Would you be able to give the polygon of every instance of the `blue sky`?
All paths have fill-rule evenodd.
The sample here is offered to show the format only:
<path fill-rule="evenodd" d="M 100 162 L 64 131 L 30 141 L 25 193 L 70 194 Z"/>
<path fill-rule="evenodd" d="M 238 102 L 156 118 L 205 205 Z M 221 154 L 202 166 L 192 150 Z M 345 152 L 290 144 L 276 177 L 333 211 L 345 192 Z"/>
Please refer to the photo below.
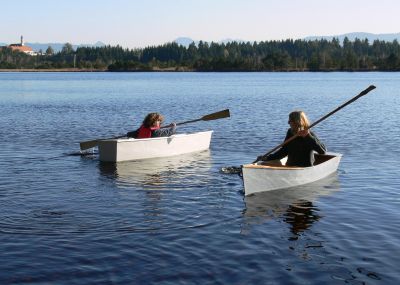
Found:
<path fill-rule="evenodd" d="M 236 0 L 91 0 L 68 0 L 63 1 L 53 0 L 19 0 L 17 1 L 2 1 L 0 8 L 0 42 L 9 43 L 19 42 L 20 35 L 24 36 L 25 41 L 45 43 L 58 42 L 62 43 L 69 42 L 74 44 L 102 42 L 113 45 L 119 44 L 124 47 L 133 48 L 160 44 L 172 41 L 179 37 L 189 37 L 195 40 L 218 41 L 229 38 L 252 41 L 273 40 L 302 38 L 307 36 L 336 35 L 350 32 L 395 33 L 400 32 L 400 0 L 394 0 Z"/>

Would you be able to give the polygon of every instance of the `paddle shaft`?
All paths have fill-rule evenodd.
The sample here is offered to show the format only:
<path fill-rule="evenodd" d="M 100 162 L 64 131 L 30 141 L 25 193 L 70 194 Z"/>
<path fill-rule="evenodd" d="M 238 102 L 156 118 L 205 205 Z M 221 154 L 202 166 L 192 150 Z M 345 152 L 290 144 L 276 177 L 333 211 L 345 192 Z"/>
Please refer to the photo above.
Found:
<path fill-rule="evenodd" d="M 101 140 L 112 139 L 116 139 L 121 138 L 127 136 L 125 135 L 120 135 L 122 136 L 117 136 L 110 138 L 97 139 L 83 142 L 80 142 L 80 149 L 83 150 L 89 149 L 94 147 L 97 146 L 99 141 Z"/>
<path fill-rule="evenodd" d="M 370 85 L 367 89 L 364 90 L 359 94 L 350 100 L 341 105 L 332 111 L 310 125 L 307 129 L 309 129 L 313 127 L 322 121 L 326 119 L 332 115 L 346 106 L 352 103 L 361 97 L 365 95 L 371 91 L 372 90 L 376 88 L 374 85 Z M 296 134 L 288 139 L 265 154 L 264 156 L 266 156 L 274 152 L 280 148 L 293 140 L 299 136 L 300 135 Z M 259 160 L 256 160 L 252 163 L 255 163 Z"/>
<path fill-rule="evenodd" d="M 193 120 L 177 123 L 176 122 L 176 126 L 182 125 L 195 122 L 203 120 L 201 119 L 195 119 L 197 120 Z M 160 127 L 161 129 L 166 128 L 172 127 L 170 126 L 172 125 L 168 125 Z"/>

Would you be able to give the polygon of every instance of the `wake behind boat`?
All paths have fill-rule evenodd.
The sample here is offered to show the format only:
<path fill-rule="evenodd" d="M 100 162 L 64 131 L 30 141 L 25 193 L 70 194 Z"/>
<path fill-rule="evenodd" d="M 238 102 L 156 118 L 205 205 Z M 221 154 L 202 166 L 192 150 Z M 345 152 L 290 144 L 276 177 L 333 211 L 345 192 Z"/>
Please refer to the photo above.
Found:
<path fill-rule="evenodd" d="M 314 166 L 308 167 L 299 167 L 287 166 L 285 165 L 287 157 L 280 160 L 274 160 L 265 162 L 261 161 L 256 163 L 243 165 L 242 170 L 245 193 L 246 196 L 254 193 L 274 190 L 288 188 L 314 182 L 327 176 L 336 171 L 339 165 L 342 155 L 337 153 L 328 153 L 326 154 L 315 154 L 315 161 Z"/>
<path fill-rule="evenodd" d="M 150 138 L 146 139 L 122 138 L 98 140 L 99 157 L 100 161 L 109 162 L 115 162 L 144 159 L 165 157 L 200 151 L 208 149 L 210 145 L 211 137 L 213 131 L 206 131 L 202 132 L 199 132 L 187 134 L 177 134 L 167 137 Z"/>

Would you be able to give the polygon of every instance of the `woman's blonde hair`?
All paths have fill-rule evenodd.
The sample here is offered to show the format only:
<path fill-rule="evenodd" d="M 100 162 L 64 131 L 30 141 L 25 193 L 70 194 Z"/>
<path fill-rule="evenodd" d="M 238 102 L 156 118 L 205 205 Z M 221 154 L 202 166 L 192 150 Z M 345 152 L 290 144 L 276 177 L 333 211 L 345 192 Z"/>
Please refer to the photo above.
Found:
<path fill-rule="evenodd" d="M 164 119 L 162 115 L 158 113 L 149 113 L 145 118 L 143 121 L 143 123 L 144 127 L 149 128 L 154 127 L 156 122 L 156 121 L 160 121 L 160 123 L 162 123 Z"/>
<path fill-rule="evenodd" d="M 299 111 L 294 111 L 289 114 L 289 122 L 294 122 L 295 124 L 295 129 L 293 129 L 294 133 L 296 134 L 297 132 L 308 128 L 310 125 L 309 121 L 306 115 L 303 111 L 297 110 Z"/>

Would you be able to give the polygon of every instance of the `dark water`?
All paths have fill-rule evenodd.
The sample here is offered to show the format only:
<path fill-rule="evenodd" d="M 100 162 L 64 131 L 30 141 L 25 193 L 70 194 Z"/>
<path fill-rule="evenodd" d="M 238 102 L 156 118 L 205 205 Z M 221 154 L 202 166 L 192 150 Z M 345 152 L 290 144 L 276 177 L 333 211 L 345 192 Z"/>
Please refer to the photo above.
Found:
<path fill-rule="evenodd" d="M 0 284 L 398 284 L 400 277 L 400 232 L 399 155 L 400 73 L 72 73 L 0 73 L 0 159 Z M 221 167 L 246 163 L 280 143 L 286 133 L 288 112 L 303 108 L 314 121 L 356 95 L 371 84 L 377 85 L 376 89 L 320 124 L 314 130 L 331 151 L 342 153 L 343 157 L 338 173 L 318 182 L 297 188 L 265 193 L 244 198 L 242 182 L 238 176 L 219 173 Z M 112 164 L 100 163 L 95 155 L 83 157 L 70 155 L 79 151 L 79 141 L 122 134 L 136 127 L 148 112 L 161 110 L 168 122 L 194 119 L 230 107 L 232 118 L 198 123 L 179 128 L 180 132 L 214 129 L 210 151 L 170 158 Z"/>

